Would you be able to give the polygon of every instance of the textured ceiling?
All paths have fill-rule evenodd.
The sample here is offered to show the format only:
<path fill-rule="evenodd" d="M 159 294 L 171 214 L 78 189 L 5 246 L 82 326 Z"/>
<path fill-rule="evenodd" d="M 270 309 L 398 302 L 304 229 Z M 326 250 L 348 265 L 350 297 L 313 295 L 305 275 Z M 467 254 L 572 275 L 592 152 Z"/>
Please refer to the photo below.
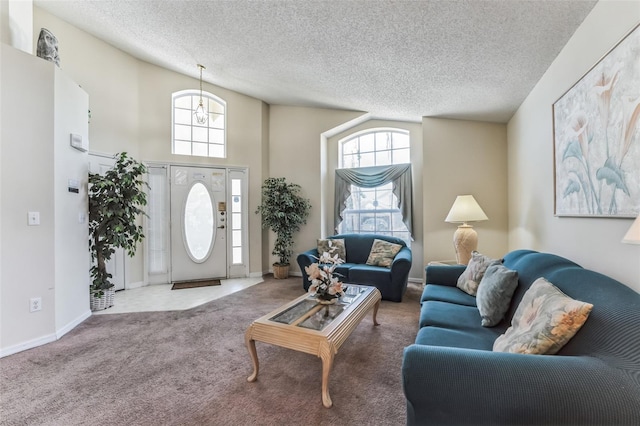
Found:
<path fill-rule="evenodd" d="M 267 1 L 234 0 L 230 1 L 164 1 L 124 0 L 72 1 L 36 0 L 35 5 L 140 59 L 197 78 L 199 62 L 207 67 L 203 76 L 205 81 L 276 104 L 336 108 L 370 112 L 373 117 L 415 121 L 424 116 L 431 116 L 500 122 L 508 121 L 597 1 L 570 0 L 528 1 L 521 0 L 403 1 L 374 0 L 334 1 L 311 0 Z M 64 45 L 60 56 L 64 62 Z"/>

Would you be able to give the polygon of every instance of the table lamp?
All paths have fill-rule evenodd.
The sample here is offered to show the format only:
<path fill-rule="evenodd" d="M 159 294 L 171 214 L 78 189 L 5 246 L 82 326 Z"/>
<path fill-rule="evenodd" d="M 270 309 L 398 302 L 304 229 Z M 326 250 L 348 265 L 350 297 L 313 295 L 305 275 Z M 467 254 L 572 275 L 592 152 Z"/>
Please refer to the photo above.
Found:
<path fill-rule="evenodd" d="M 622 240 L 623 243 L 634 244 L 640 244 L 640 214 L 635 220 L 625 235 Z"/>
<path fill-rule="evenodd" d="M 472 222 L 488 220 L 487 216 L 472 195 L 461 195 L 456 198 L 444 222 L 455 223 L 461 223 L 454 234 L 453 242 L 456 253 L 457 263 L 467 265 L 471 257 L 471 253 L 477 249 L 478 240 L 477 233 L 468 222 Z"/>

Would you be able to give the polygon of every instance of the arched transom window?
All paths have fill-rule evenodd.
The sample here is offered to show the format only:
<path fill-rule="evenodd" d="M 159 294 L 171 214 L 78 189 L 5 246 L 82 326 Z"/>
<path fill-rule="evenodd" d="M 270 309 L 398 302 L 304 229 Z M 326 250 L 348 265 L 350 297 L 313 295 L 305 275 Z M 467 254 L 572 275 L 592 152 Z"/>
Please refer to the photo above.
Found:
<path fill-rule="evenodd" d="M 198 123 L 194 114 L 200 100 L 200 92 L 196 90 L 187 90 L 173 93 L 172 98 L 172 153 L 182 155 L 226 158 L 226 102 L 211 93 L 202 92 L 203 105 L 208 112 L 207 120 L 202 124 Z"/>
<path fill-rule="evenodd" d="M 392 191 L 392 182 L 373 188 L 362 188 L 351 184 L 351 195 L 346 202 L 346 207 L 342 214 L 343 219 L 339 226 L 338 233 L 373 233 L 398 237 L 410 244 L 411 238 L 410 233 L 403 221 L 402 215 L 398 207 L 398 200 Z M 371 129 L 353 134 L 339 141 L 339 160 L 341 168 L 359 168 L 377 166 L 385 166 L 410 163 L 410 136 L 408 131 L 401 129 Z"/>

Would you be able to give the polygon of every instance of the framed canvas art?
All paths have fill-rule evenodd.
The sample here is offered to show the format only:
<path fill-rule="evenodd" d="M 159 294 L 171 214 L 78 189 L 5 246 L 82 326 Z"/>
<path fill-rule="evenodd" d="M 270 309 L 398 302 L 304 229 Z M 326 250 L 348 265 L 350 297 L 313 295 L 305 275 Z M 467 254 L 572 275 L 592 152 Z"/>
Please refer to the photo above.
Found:
<path fill-rule="evenodd" d="M 554 163 L 555 181 L 555 216 L 592 217 L 636 217 L 640 212 L 640 25 L 637 25 L 578 81 L 553 104 Z"/>

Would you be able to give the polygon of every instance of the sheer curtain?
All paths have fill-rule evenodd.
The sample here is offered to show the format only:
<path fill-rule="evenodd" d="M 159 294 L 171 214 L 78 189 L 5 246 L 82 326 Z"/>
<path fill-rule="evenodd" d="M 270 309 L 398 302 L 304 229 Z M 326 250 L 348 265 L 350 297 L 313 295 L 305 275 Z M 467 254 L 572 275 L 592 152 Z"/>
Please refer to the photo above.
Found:
<path fill-rule="evenodd" d="M 401 164 L 399 165 L 380 166 L 346 169 L 335 169 L 334 231 L 338 233 L 338 227 L 343 220 L 342 214 L 346 207 L 346 201 L 351 194 L 351 184 L 363 188 L 374 188 L 392 182 L 392 190 L 398 201 L 398 205 L 404 222 L 413 241 L 412 218 L 413 214 L 412 207 L 412 189 L 411 164 Z"/>

